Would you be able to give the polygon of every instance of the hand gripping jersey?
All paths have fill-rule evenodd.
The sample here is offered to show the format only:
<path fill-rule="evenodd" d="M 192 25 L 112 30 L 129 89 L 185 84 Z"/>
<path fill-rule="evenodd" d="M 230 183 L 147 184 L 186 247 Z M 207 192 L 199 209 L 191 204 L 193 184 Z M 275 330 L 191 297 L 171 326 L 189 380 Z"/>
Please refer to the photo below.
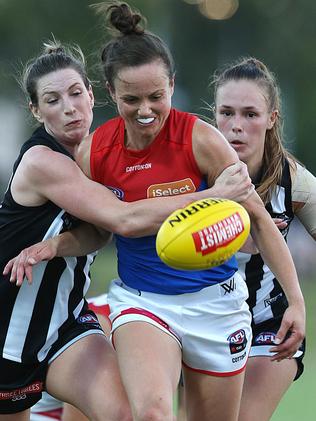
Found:
<path fill-rule="evenodd" d="M 14 201 L 10 190 L 11 180 L 0 208 L 0 269 L 1 273 L 0 294 L 0 312 L 1 316 L 0 345 L 1 356 L 12 361 L 32 364 L 44 360 L 50 350 L 59 337 L 59 333 L 66 331 L 69 326 L 77 317 L 86 304 L 83 297 L 90 283 L 89 268 L 95 254 L 81 257 L 60 257 L 47 261 L 42 262 L 33 268 L 33 283 L 30 287 L 25 281 L 20 288 L 9 282 L 9 276 L 2 276 L 4 265 L 26 247 L 56 235 L 75 226 L 79 221 L 69 215 L 63 210 L 52 203 L 48 202 L 40 206 L 30 207 L 21 206 Z M 55 151 L 66 155 L 72 158 L 66 150 L 40 127 L 22 147 L 20 154 L 14 165 L 13 174 L 14 174 L 25 152 L 35 145 L 44 145 Z"/>
<path fill-rule="evenodd" d="M 186 194 L 205 189 L 207 185 L 195 161 L 192 150 L 192 129 L 197 118 L 190 114 L 173 109 L 160 133 L 148 147 L 142 150 L 134 150 L 126 149 L 124 145 L 125 124 L 122 118 L 118 117 L 107 122 L 96 130 L 92 140 L 90 165 L 92 178 L 96 181 L 108 187 L 122 200 L 130 202 L 140 199 Z M 207 286 L 221 282 L 231 277 L 237 270 L 235 258 L 218 267 L 204 271 L 180 271 L 169 268 L 157 257 L 155 246 L 155 236 L 150 236 L 131 239 L 116 235 L 116 243 L 118 254 L 118 274 L 125 284 L 135 289 L 163 294 L 177 294 L 197 291 Z"/>

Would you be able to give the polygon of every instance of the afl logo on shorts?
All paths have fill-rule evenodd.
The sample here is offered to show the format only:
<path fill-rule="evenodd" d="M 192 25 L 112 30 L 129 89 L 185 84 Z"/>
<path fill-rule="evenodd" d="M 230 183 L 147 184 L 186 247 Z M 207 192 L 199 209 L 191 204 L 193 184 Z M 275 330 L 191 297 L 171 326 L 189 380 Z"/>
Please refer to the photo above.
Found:
<path fill-rule="evenodd" d="M 269 345 L 274 344 L 275 338 L 275 333 L 271 332 L 262 332 L 256 336 L 254 342 L 257 345 Z"/>
<path fill-rule="evenodd" d="M 105 186 L 109 189 L 121 200 L 123 200 L 124 196 L 124 192 L 120 189 L 110 186 Z"/>
<path fill-rule="evenodd" d="M 86 314 L 81 316 L 77 319 L 79 323 L 99 324 L 98 319 L 94 316 L 90 314 Z"/>
<path fill-rule="evenodd" d="M 245 332 L 243 329 L 239 329 L 230 335 L 227 339 L 229 343 L 230 349 L 231 354 L 235 354 L 240 352 L 245 349 L 247 344 L 247 340 Z"/>

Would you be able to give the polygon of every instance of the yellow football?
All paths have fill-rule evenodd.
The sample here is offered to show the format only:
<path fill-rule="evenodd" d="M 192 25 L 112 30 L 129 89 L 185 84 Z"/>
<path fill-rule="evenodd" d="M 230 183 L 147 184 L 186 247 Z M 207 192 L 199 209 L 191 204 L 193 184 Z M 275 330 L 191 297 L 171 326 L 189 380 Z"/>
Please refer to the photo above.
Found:
<path fill-rule="evenodd" d="M 167 265 L 177 269 L 190 270 L 200 270 L 220 265 L 234 255 L 242 246 L 245 242 L 250 232 L 250 221 L 248 213 L 243 206 L 234 201 L 225 199 L 210 198 L 201 200 L 192 203 L 186 207 L 175 211 L 163 222 L 158 232 L 156 240 L 156 247 L 157 253 L 161 260 Z"/>

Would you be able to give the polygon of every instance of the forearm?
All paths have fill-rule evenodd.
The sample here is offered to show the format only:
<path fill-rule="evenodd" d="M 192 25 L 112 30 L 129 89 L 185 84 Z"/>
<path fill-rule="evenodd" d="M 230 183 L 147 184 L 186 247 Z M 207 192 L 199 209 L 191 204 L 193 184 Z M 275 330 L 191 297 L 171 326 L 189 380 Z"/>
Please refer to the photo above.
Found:
<path fill-rule="evenodd" d="M 251 233 L 263 259 L 275 275 L 282 287 L 286 295 L 289 304 L 304 304 L 303 296 L 300 288 L 296 271 L 290 252 L 285 241 L 277 228 L 268 215 L 257 219 L 252 220 L 252 226 Z"/>
<path fill-rule="evenodd" d="M 92 225 L 83 222 L 80 226 L 72 230 L 62 233 L 57 236 L 50 239 L 54 244 L 55 249 L 56 247 L 56 256 L 82 256 L 94 252 L 98 250 L 107 244 L 110 240 L 112 236 L 109 232 L 101 231 Z"/>
<path fill-rule="evenodd" d="M 83 223 L 72 231 L 68 231 L 46 240 L 35 244 L 21 251 L 19 255 L 11 259 L 6 265 L 3 272 L 5 275 L 10 273 L 10 282 L 14 283 L 18 286 L 22 285 L 25 276 L 31 285 L 33 276 L 32 271 L 33 266 L 43 261 L 48 261 L 53 259 L 57 256 L 67 257 L 68 256 L 82 256 L 95 251 L 104 246 L 111 236 L 108 232 L 100 232 L 96 227 Z"/>
<path fill-rule="evenodd" d="M 118 206 L 112 220 L 113 226 L 113 231 L 127 237 L 136 237 L 156 234 L 161 224 L 171 213 L 177 209 L 185 207 L 195 201 L 213 197 L 224 197 L 231 196 L 234 189 L 236 193 L 237 188 L 227 187 L 224 189 L 220 182 L 205 190 L 200 191 L 188 194 L 150 199 L 145 199 L 129 203 L 120 202 L 120 206 Z M 238 189 L 238 198 L 244 198 L 248 196 L 253 189 L 249 187 L 241 189 L 242 193 Z M 228 192 L 231 192 L 229 196 Z"/>
<path fill-rule="evenodd" d="M 174 210 L 186 206 L 193 201 L 211 197 L 224 197 L 234 199 L 230 194 L 239 190 L 247 192 L 248 181 L 246 180 L 246 190 L 241 182 L 246 179 L 238 165 L 229 166 L 216 180 L 215 185 L 206 190 L 193 193 L 169 197 L 146 199 L 129 203 L 120 201 L 111 191 L 100 184 L 92 181 L 86 177 L 75 163 L 60 154 L 45 152 L 45 156 L 39 155 L 43 164 L 38 168 L 33 168 L 27 183 L 37 186 L 36 191 L 39 196 L 48 199 L 72 215 L 91 224 L 121 235 L 129 237 L 137 237 L 156 234 L 161 224 Z M 56 175 L 56 166 L 59 170 Z M 84 198 L 89 197 L 89 201 Z M 35 162 L 39 162 L 38 158 Z"/>
<path fill-rule="evenodd" d="M 246 241 L 239 251 L 250 254 L 258 254 L 259 252 L 259 251 L 251 235 L 249 235 Z"/>
<path fill-rule="evenodd" d="M 113 227 L 115 232 L 121 235 L 129 237 L 138 237 L 156 234 L 158 231 L 162 223 L 171 213 L 177 209 L 185 207 L 194 201 L 201 200 L 211 197 L 218 197 L 218 191 L 216 187 L 190 194 L 185 194 L 176 196 L 151 199 L 146 199 L 128 203 L 124 203 L 125 207 L 118 208 L 113 220 L 114 224 L 116 220 L 116 225 Z"/>

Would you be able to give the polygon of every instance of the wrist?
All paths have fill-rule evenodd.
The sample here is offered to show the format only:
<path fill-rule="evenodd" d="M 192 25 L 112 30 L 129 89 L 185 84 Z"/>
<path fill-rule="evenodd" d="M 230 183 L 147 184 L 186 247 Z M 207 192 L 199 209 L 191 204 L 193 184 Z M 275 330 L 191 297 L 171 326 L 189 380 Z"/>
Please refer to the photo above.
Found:
<path fill-rule="evenodd" d="M 220 193 L 220 189 L 217 188 L 216 185 L 212 185 L 214 186 L 208 188 L 208 189 L 202 191 L 204 196 L 203 198 L 219 198 L 224 196 Z"/>
<path fill-rule="evenodd" d="M 300 289 L 299 288 L 296 292 L 296 293 L 293 294 L 293 291 L 291 291 L 291 294 L 286 294 L 287 299 L 289 307 L 290 306 L 292 306 L 305 308 L 305 301 L 302 293 Z"/>
<path fill-rule="evenodd" d="M 53 254 L 57 257 L 63 257 L 67 251 L 67 239 L 65 239 L 65 237 L 67 233 L 62 233 L 64 234 L 60 234 L 54 237 L 49 240 L 51 243 L 50 247 L 52 251 Z"/>

